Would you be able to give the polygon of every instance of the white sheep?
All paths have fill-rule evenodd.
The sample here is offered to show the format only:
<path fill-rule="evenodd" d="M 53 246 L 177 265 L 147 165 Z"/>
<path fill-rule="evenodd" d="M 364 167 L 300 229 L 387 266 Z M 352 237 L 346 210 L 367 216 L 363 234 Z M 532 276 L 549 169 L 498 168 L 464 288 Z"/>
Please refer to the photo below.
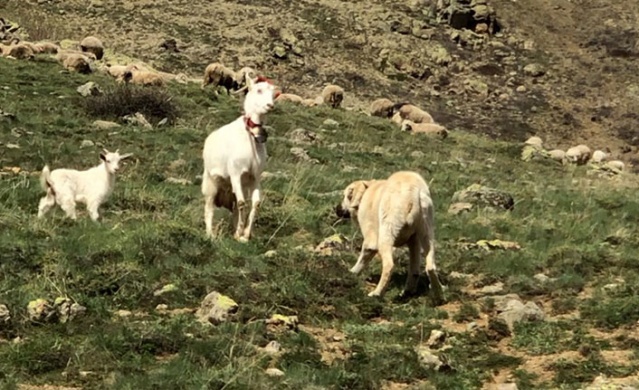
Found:
<path fill-rule="evenodd" d="M 324 104 L 326 104 L 333 108 L 337 108 L 340 107 L 342 102 L 344 98 L 344 90 L 339 86 L 332 84 L 328 84 L 322 91 L 321 96 Z"/>
<path fill-rule="evenodd" d="M 207 85 L 212 84 L 216 88 L 220 86 L 224 87 L 228 92 L 237 89 L 236 75 L 234 71 L 220 63 L 210 63 L 205 69 L 204 76 L 201 84 L 201 88 L 204 89 Z"/>
<path fill-rule="evenodd" d="M 14 44 L 9 46 L 5 46 L 2 50 L 4 57 L 10 57 L 21 60 L 32 60 L 35 56 L 35 52 L 32 50 L 31 45 L 27 45 L 22 43 Z"/>
<path fill-rule="evenodd" d="M 96 37 L 92 36 L 88 36 L 83 39 L 80 43 L 80 47 L 82 52 L 86 52 L 94 54 L 97 60 L 101 60 L 104 54 L 104 46 L 101 40 Z"/>
<path fill-rule="evenodd" d="M 63 62 L 63 67 L 69 71 L 73 71 L 84 74 L 88 74 L 92 73 L 89 58 L 81 54 L 73 53 L 66 57 Z"/>
<path fill-rule="evenodd" d="M 409 120 L 404 120 L 401 126 L 401 130 L 413 133 L 413 134 L 420 133 L 428 135 L 434 135 L 439 137 L 443 139 L 447 138 L 448 134 L 447 130 L 444 126 L 434 123 L 415 123 Z"/>
<path fill-rule="evenodd" d="M 618 160 L 613 160 L 605 163 L 605 166 L 613 169 L 617 171 L 622 171 L 625 169 L 625 165 L 622 161 Z"/>
<path fill-rule="evenodd" d="M 301 103 L 305 100 L 303 98 L 298 95 L 290 93 L 281 93 L 275 100 L 275 102 L 281 102 L 285 101 L 298 104 L 303 104 Z"/>
<path fill-rule="evenodd" d="M 389 118 L 393 116 L 395 104 L 389 99 L 385 98 L 380 98 L 372 102 L 369 110 L 371 116 L 376 116 L 385 118 Z"/>
<path fill-rule="evenodd" d="M 130 70 L 125 71 L 120 78 L 126 83 L 130 83 L 140 85 L 161 87 L 165 86 L 165 80 L 160 74 L 148 71 L 138 70 Z"/>
<path fill-rule="evenodd" d="M 43 169 L 40 178 L 41 185 L 46 194 L 39 202 L 38 213 L 38 218 L 42 218 L 54 205 L 58 204 L 65 212 L 68 218 L 76 220 L 76 203 L 82 203 L 86 205 L 92 220 L 96 221 L 99 217 L 98 209 L 108 198 L 114 189 L 115 177 L 120 162 L 133 154 L 119 155 L 119 149 L 112 153 L 105 149 L 99 154 L 102 161 L 99 165 L 83 171 L 73 169 L 56 169 L 51 172 L 47 164 Z"/>
<path fill-rule="evenodd" d="M 548 152 L 548 157 L 553 160 L 560 162 L 560 163 L 565 164 L 566 162 L 566 152 L 560 149 L 555 149 Z"/>
<path fill-rule="evenodd" d="M 213 217 L 215 207 L 225 207 L 232 210 L 236 226 L 234 237 L 238 241 L 247 242 L 250 237 L 254 221 L 261 199 L 260 180 L 267 160 L 266 141 L 268 135 L 263 126 L 263 118 L 273 107 L 278 93 L 275 86 L 266 78 L 258 77 L 254 80 L 246 76 L 247 92 L 243 102 L 244 114 L 233 121 L 211 132 L 205 140 L 203 152 L 204 169 L 202 177 L 202 193 L 205 198 L 204 212 L 207 236 L 213 238 Z M 249 197 L 252 204 L 247 223 L 246 204 Z"/>
<path fill-rule="evenodd" d="M 58 45 L 52 42 L 45 41 L 41 41 L 34 44 L 37 53 L 50 54 L 57 54 L 61 49 Z"/>
<path fill-rule="evenodd" d="M 143 70 L 140 66 L 136 64 L 123 65 L 115 64 L 106 64 L 105 72 L 117 80 L 123 81 L 124 74 L 128 71 L 133 70 Z"/>
<path fill-rule="evenodd" d="M 541 138 L 537 136 L 532 136 L 526 140 L 524 144 L 527 145 L 528 145 L 541 149 L 543 148 L 543 142 Z"/>
<path fill-rule="evenodd" d="M 581 144 L 574 147 L 569 148 L 566 152 L 566 159 L 571 162 L 581 165 L 587 163 L 591 156 L 591 151 L 589 147 L 585 145 Z"/>
<path fill-rule="evenodd" d="M 435 123 L 434 119 L 430 114 L 416 106 L 412 104 L 403 103 L 399 103 L 394 106 L 397 113 L 398 113 L 402 120 L 406 119 L 410 120 L 415 123 Z"/>
<path fill-rule="evenodd" d="M 594 163 L 601 163 L 605 161 L 609 156 L 607 153 L 600 150 L 595 150 L 593 153 L 591 158 L 590 161 Z"/>

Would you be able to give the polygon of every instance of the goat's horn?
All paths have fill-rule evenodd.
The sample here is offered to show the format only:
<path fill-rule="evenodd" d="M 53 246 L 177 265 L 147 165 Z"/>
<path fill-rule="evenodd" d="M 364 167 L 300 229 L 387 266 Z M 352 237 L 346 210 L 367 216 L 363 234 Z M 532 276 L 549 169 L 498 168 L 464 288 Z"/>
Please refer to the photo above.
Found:
<path fill-rule="evenodd" d="M 231 94 L 235 95 L 240 93 L 241 92 L 242 92 L 248 88 L 248 86 L 245 86 L 239 89 L 240 90 L 232 91 Z"/>
<path fill-rule="evenodd" d="M 110 153 L 109 152 L 106 148 L 103 148 L 103 152 L 106 154 Z"/>
<path fill-rule="evenodd" d="M 117 148 L 115 152 L 117 154 L 119 154 L 119 148 Z"/>

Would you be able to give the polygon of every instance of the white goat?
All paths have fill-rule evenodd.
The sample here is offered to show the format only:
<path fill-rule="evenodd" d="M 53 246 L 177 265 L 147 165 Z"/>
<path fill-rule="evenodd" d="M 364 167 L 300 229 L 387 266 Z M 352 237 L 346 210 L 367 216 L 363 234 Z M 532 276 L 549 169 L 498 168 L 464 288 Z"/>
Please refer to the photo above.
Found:
<path fill-rule="evenodd" d="M 119 168 L 120 161 L 131 156 L 132 154 L 119 155 L 119 149 L 112 153 L 104 149 L 100 156 L 102 161 L 99 165 L 83 171 L 72 169 L 58 169 L 51 171 L 47 165 L 43 168 L 40 180 L 42 188 L 48 194 L 40 199 L 38 210 L 38 218 L 42 218 L 56 203 L 65 211 L 67 217 L 76 220 L 76 202 L 86 204 L 92 220 L 96 221 L 99 217 L 98 208 L 108 199 L 114 188 L 116 172 Z"/>
<path fill-rule="evenodd" d="M 250 237 L 252 228 L 261 199 L 260 182 L 262 173 L 266 164 L 267 154 L 265 143 L 268 135 L 262 125 L 264 117 L 274 106 L 274 100 L 279 93 L 271 82 L 263 77 L 258 77 L 254 80 L 247 74 L 246 79 L 247 93 L 244 100 L 242 116 L 210 133 L 205 142 L 203 151 L 204 169 L 202 183 L 202 192 L 205 198 L 205 220 L 207 236 L 213 238 L 213 216 L 215 207 L 225 207 L 233 212 L 236 227 L 234 239 L 246 243 Z M 250 197 L 252 204 L 247 222 L 246 202 Z"/>

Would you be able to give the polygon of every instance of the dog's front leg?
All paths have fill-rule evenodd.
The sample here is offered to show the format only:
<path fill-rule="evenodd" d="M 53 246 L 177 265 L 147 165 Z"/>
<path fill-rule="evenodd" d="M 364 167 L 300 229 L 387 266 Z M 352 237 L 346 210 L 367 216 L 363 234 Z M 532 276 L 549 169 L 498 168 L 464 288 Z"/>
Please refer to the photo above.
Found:
<path fill-rule="evenodd" d="M 367 266 L 377 253 L 377 250 L 368 248 L 365 244 L 362 247 L 359 257 L 356 263 L 350 270 L 351 273 L 358 274 Z"/>

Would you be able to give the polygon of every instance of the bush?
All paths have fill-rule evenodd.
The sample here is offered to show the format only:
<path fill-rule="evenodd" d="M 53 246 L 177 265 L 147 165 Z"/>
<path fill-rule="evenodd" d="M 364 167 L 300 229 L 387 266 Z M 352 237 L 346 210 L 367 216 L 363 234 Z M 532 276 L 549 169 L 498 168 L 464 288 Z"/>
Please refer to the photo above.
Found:
<path fill-rule="evenodd" d="M 118 85 L 109 89 L 105 89 L 104 93 L 97 96 L 89 96 L 83 101 L 88 114 L 100 119 L 119 119 L 126 115 L 132 115 L 139 112 L 145 116 L 153 125 L 165 118 L 168 120 L 168 124 L 173 124 L 179 115 L 179 109 L 177 105 L 173 100 L 172 96 L 165 90 L 153 87 L 147 87 L 124 84 L 125 85 Z"/>

